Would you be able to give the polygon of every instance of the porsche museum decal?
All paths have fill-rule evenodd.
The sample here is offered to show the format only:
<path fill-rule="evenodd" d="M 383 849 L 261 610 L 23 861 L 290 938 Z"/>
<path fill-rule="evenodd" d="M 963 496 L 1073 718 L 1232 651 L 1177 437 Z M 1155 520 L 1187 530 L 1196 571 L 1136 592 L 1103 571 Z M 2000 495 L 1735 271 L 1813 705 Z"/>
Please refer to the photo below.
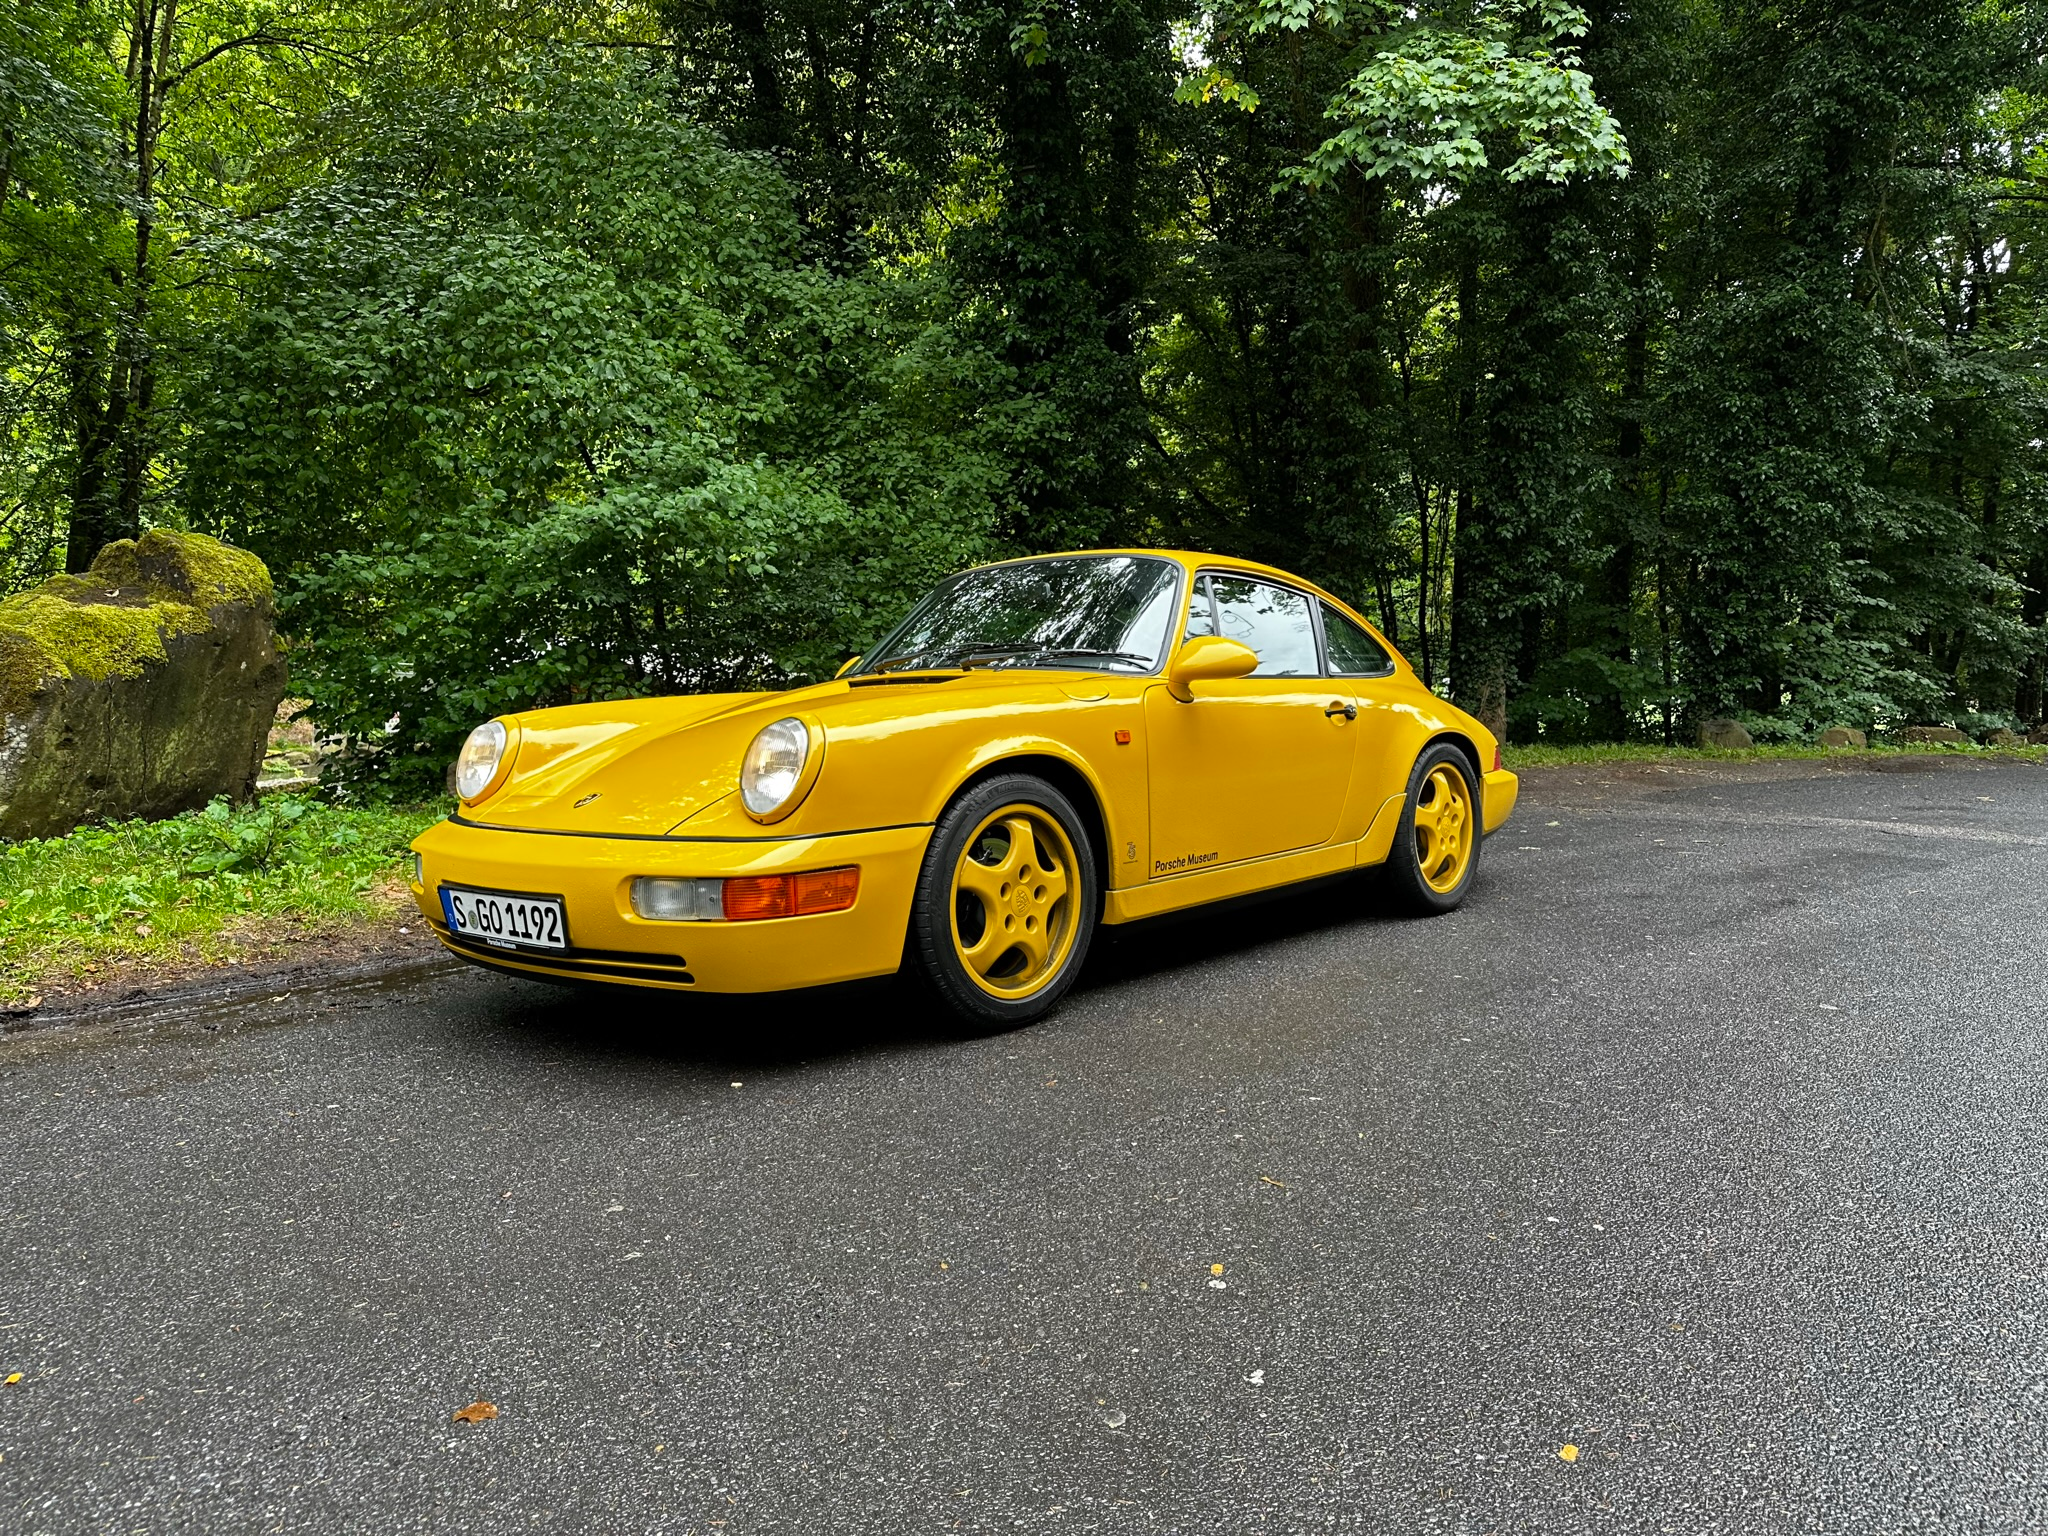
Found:
<path fill-rule="evenodd" d="M 1203 853 L 1179 855 L 1171 859 L 1154 860 L 1152 873 L 1156 875 L 1172 873 L 1199 868 L 1218 861 L 1220 857 L 1220 850 L 1214 850 Z"/>

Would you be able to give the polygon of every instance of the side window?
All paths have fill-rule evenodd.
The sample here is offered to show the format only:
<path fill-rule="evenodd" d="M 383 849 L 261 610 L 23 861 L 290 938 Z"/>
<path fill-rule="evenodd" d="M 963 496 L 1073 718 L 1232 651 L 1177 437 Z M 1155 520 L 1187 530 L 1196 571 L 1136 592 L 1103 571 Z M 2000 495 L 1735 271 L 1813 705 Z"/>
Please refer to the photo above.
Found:
<path fill-rule="evenodd" d="M 1244 578 L 1218 575 L 1210 578 L 1221 635 L 1249 646 L 1260 659 L 1253 676 L 1315 676 L 1321 671 L 1308 599 L 1297 592 Z"/>
<path fill-rule="evenodd" d="M 1331 674 L 1349 676 L 1380 676 L 1392 671 L 1393 661 L 1386 648 L 1366 630 L 1327 604 L 1321 604 L 1321 612 Z"/>
<path fill-rule="evenodd" d="M 1202 576 L 1197 578 L 1191 593 L 1187 625 L 1183 640 L 1216 634 L 1208 576 Z"/>

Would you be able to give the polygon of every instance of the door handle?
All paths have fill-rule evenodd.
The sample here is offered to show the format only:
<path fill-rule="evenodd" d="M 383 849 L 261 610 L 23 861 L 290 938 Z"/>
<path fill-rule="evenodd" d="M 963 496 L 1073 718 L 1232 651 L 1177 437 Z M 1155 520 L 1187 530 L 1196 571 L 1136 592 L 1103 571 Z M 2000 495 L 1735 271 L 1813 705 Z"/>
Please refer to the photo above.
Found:
<path fill-rule="evenodd" d="M 1350 703 L 1343 703 L 1334 701 L 1323 710 L 1327 718 L 1341 715 L 1347 720 L 1355 720 L 1358 713 L 1357 705 Z"/>

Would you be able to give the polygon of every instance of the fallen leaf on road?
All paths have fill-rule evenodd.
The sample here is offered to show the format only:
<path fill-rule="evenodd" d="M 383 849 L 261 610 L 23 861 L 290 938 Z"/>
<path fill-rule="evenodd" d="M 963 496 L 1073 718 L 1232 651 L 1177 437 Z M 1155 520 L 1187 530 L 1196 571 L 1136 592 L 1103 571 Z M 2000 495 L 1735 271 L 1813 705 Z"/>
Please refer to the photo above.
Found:
<path fill-rule="evenodd" d="M 1226 1271 L 1224 1265 L 1220 1263 L 1212 1263 L 1210 1269 L 1211 1275 L 1220 1276 Z"/>
<path fill-rule="evenodd" d="M 487 1401 L 477 1401 L 454 1412 L 451 1420 L 463 1423 L 474 1424 L 498 1417 L 500 1412 L 495 1405 Z"/>
<path fill-rule="evenodd" d="M 1560 1448 L 1557 1453 L 1560 1459 L 1568 1463 L 1575 1462 L 1579 1455 L 1579 1448 L 1573 1444 L 1566 1444 Z"/>
<path fill-rule="evenodd" d="M 1288 1187 L 1286 1184 L 1276 1179 L 1266 1176 L 1261 1176 L 1260 1182 L 1285 1191 Z"/>
<path fill-rule="evenodd" d="M 19 1383 L 23 1378 L 23 1373 L 19 1372 L 14 1372 L 7 1376 L 2 1384 L 9 1386 Z"/>

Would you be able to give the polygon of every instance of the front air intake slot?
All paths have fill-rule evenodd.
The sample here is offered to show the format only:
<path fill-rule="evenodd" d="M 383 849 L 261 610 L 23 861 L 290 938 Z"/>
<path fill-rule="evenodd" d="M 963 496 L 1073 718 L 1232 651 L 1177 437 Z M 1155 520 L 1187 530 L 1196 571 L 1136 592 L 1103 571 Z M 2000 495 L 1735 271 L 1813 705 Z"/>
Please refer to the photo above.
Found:
<path fill-rule="evenodd" d="M 560 950 L 498 948 L 465 935 L 450 934 L 441 924 L 433 924 L 436 933 L 450 948 L 480 964 L 520 968 L 525 975 L 537 969 L 558 975 L 593 980 L 638 980 L 690 985 L 695 982 L 682 955 L 571 948 Z"/>

